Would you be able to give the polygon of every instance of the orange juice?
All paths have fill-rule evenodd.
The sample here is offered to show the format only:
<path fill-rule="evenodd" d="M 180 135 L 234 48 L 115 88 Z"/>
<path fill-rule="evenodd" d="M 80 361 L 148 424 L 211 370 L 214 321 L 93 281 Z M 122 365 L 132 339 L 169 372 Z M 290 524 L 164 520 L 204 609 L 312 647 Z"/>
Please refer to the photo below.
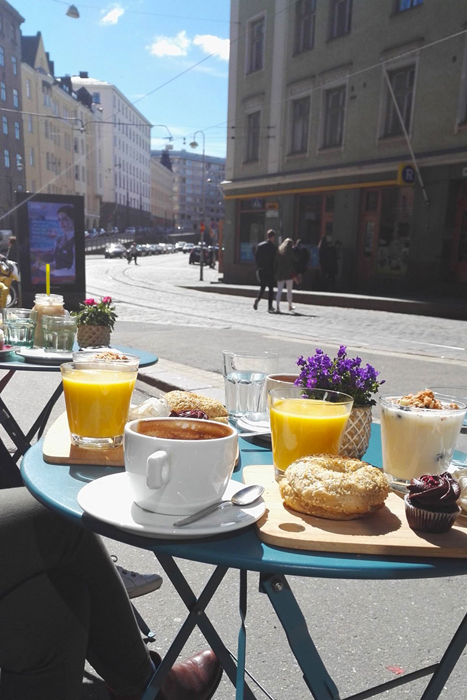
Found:
<path fill-rule="evenodd" d="M 131 397 L 136 379 L 136 371 L 103 370 L 99 369 L 73 369 L 63 375 L 63 384 L 67 414 L 70 432 L 81 437 L 92 438 L 112 438 L 123 435 L 125 425 L 128 415 Z"/>
<path fill-rule="evenodd" d="M 338 454 L 342 435 L 346 426 L 352 403 L 333 403 L 326 401 L 301 398 L 275 399 L 270 408 L 270 416 L 273 456 L 275 469 L 283 472 L 294 461 L 308 454 L 325 453 Z"/>

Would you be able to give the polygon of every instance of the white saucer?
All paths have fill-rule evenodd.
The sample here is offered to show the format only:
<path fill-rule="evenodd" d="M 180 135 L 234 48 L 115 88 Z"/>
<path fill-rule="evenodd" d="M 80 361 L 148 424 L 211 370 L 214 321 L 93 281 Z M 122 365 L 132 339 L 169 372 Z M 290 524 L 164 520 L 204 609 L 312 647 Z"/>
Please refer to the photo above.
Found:
<path fill-rule="evenodd" d="M 182 516 L 157 514 L 143 510 L 133 502 L 129 485 L 128 474 L 124 472 L 99 478 L 85 485 L 78 494 L 78 502 L 82 509 L 91 516 L 129 532 L 148 537 L 159 536 L 164 539 L 185 539 L 207 537 L 244 528 L 256 522 L 265 512 L 265 504 L 262 498 L 249 507 L 226 507 L 197 522 L 182 528 L 174 528 L 173 523 Z M 225 500 L 229 498 L 245 485 L 231 479 L 224 495 Z"/>
<path fill-rule="evenodd" d="M 38 364 L 51 365 L 59 365 L 65 362 L 71 362 L 73 359 L 73 352 L 49 351 L 44 348 L 18 348 L 15 352 L 27 362 Z"/>
<path fill-rule="evenodd" d="M 267 414 L 254 414 L 257 415 L 265 415 L 267 419 L 258 420 L 254 420 L 247 417 L 244 417 L 237 420 L 236 425 L 239 430 L 239 436 L 241 437 L 241 431 L 250 432 L 258 432 L 259 434 L 256 439 L 262 439 L 267 441 L 271 441 L 270 424 Z"/>

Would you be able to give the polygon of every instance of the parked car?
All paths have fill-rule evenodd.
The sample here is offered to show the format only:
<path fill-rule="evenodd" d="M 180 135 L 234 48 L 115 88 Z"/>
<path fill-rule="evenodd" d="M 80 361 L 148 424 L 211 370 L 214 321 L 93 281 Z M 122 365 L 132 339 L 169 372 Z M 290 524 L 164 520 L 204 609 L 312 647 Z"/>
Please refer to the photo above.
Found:
<path fill-rule="evenodd" d="M 167 244 L 166 247 L 167 253 L 175 253 L 175 246 L 172 244 Z"/>
<path fill-rule="evenodd" d="M 106 246 L 104 254 L 105 258 L 114 258 L 116 257 L 121 258 L 126 257 L 127 251 L 124 245 L 120 243 L 112 243 Z"/>
<path fill-rule="evenodd" d="M 186 253 L 191 253 L 191 252 L 195 246 L 194 247 L 194 243 L 185 243 L 184 245 L 183 252 Z"/>
<path fill-rule="evenodd" d="M 160 243 L 156 243 L 158 244 L 155 244 L 155 254 L 158 255 L 162 254 L 165 251 Z"/>
<path fill-rule="evenodd" d="M 183 242 L 179 242 L 175 243 L 175 252 L 179 252 L 183 250 L 185 245 L 187 245 Z"/>
<path fill-rule="evenodd" d="M 190 253 L 189 258 L 189 264 L 199 263 L 201 259 L 201 246 L 194 246 Z M 204 264 L 208 264 L 209 258 L 209 251 L 207 247 L 203 247 L 204 256 L 203 261 L 204 259 Z"/>
<path fill-rule="evenodd" d="M 137 232 L 136 231 L 135 227 L 128 227 L 125 229 L 125 233 L 128 234 L 133 235 Z"/>

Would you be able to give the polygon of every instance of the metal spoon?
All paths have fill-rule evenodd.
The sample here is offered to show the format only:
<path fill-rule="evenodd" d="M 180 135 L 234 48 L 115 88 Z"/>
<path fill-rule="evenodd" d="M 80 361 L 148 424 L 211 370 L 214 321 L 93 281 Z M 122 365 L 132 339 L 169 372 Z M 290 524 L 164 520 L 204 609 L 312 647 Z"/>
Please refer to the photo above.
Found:
<path fill-rule="evenodd" d="M 260 485 L 250 485 L 235 493 L 230 500 L 224 500 L 210 506 L 196 513 L 173 523 L 173 527 L 182 527 L 192 523 L 214 512 L 218 509 L 228 505 L 247 506 L 252 504 L 261 497 L 264 491 L 264 486 Z"/>

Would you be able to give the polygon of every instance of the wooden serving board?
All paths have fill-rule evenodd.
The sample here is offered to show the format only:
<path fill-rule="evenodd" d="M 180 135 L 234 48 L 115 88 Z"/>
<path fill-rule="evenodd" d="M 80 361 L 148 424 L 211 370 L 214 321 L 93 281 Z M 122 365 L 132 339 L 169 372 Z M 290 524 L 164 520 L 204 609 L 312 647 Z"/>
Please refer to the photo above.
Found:
<path fill-rule="evenodd" d="M 124 467 L 124 457 L 123 446 L 106 449 L 98 449 L 82 448 L 72 445 L 66 411 L 50 426 L 45 438 L 43 448 L 43 457 L 45 462 L 53 464 L 78 465 L 84 464 L 88 465 Z"/>
<path fill-rule="evenodd" d="M 450 532 L 435 535 L 413 531 L 408 525 L 405 513 L 404 499 L 391 491 L 384 507 L 371 517 L 348 521 L 333 521 L 302 514 L 284 506 L 274 474 L 272 465 L 251 465 L 243 468 L 243 479 L 246 484 L 260 483 L 265 486 L 264 498 L 266 505 L 266 512 L 256 525 L 260 539 L 269 544 L 286 548 L 341 553 L 388 555 L 393 556 L 467 558 L 467 519 L 459 517 Z"/>

